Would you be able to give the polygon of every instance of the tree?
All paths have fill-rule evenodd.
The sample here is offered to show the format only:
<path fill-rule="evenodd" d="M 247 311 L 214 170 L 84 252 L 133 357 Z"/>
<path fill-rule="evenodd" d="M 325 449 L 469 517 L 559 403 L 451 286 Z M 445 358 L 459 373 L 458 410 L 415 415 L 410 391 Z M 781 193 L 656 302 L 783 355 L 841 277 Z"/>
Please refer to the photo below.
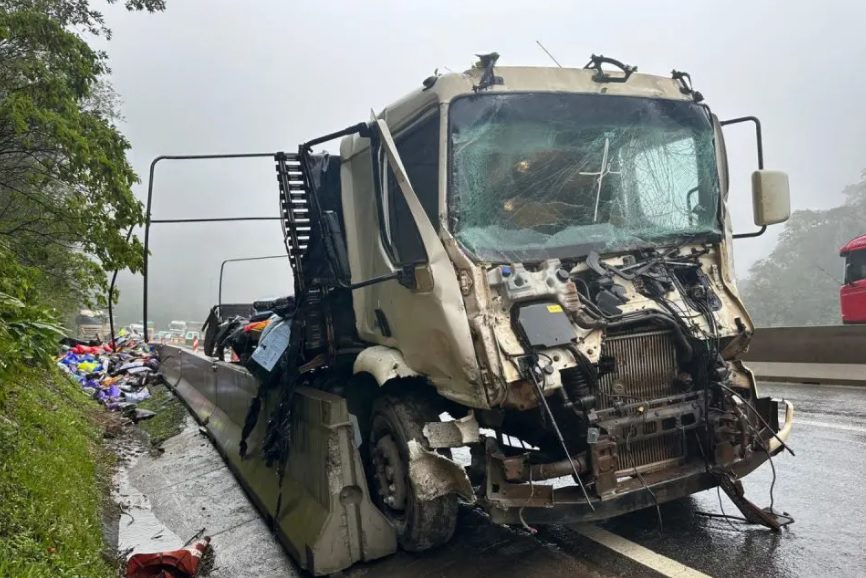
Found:
<path fill-rule="evenodd" d="M 130 188 L 138 180 L 125 155 L 130 145 L 116 127 L 117 100 L 108 82 L 107 55 L 90 47 L 84 38 L 86 34 L 111 37 L 101 13 L 91 7 L 89 0 L 0 0 L 0 260 L 14 261 L 16 274 L 0 268 L 0 291 L 21 301 L 23 305 L 49 304 L 62 310 L 91 301 L 106 290 L 106 272 L 118 268 L 141 269 L 143 247 L 137 238 L 126 234 L 143 222 L 143 209 Z M 125 4 L 129 10 L 164 10 L 164 0 L 127 0 Z"/>
<path fill-rule="evenodd" d="M 841 322 L 839 310 L 839 288 L 842 282 L 842 261 L 838 253 L 840 247 L 853 237 L 866 233 L 866 170 L 858 183 L 844 189 L 845 201 L 842 206 L 827 210 L 796 210 L 786 224 L 775 248 L 768 257 L 757 262 L 750 268 L 748 277 L 742 284 L 741 293 L 758 326 L 791 326 L 837 324 Z"/>

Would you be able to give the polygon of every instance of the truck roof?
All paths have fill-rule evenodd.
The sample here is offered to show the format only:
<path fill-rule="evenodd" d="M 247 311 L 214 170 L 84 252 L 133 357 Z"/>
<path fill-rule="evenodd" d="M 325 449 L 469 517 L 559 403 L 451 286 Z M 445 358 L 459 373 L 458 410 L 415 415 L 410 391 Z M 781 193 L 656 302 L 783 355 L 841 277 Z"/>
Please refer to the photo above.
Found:
<path fill-rule="evenodd" d="M 840 256 L 844 256 L 850 252 L 859 250 L 866 249 L 866 234 L 864 234 L 854 238 L 848 242 L 840 248 Z"/>
<path fill-rule="evenodd" d="M 592 79 L 596 73 L 595 69 L 515 66 L 497 66 L 493 68 L 495 76 L 502 78 L 502 84 L 495 84 L 484 89 L 483 93 L 514 92 L 564 92 L 624 95 L 681 100 L 691 100 L 691 96 L 682 92 L 680 84 L 674 78 L 648 74 L 633 73 L 626 82 L 599 82 Z M 451 73 L 439 76 L 429 89 L 421 87 L 384 109 L 382 114 L 393 130 L 399 125 L 401 120 L 434 101 L 447 103 L 459 96 L 475 93 L 474 88 L 480 81 L 483 70 L 474 68 L 461 73 Z"/>
<path fill-rule="evenodd" d="M 502 78 L 502 83 L 489 86 L 483 90 L 483 94 L 517 92 L 557 92 L 620 95 L 687 101 L 694 99 L 691 95 L 682 91 L 680 83 L 670 77 L 633 72 L 626 82 L 599 82 L 592 79 L 596 73 L 595 69 L 521 66 L 497 66 L 493 68 L 495 76 Z M 457 97 L 475 94 L 474 87 L 480 83 L 483 69 L 473 68 L 461 73 L 451 73 L 438 76 L 433 84 L 427 88 L 419 84 L 417 89 L 384 108 L 378 116 L 387 122 L 392 133 L 417 118 L 419 114 L 438 105 L 446 105 Z M 369 141 L 356 135 L 345 138 L 341 146 L 341 157 L 346 159 L 367 148 Z M 615 70 L 611 74 L 615 76 L 620 72 Z"/>

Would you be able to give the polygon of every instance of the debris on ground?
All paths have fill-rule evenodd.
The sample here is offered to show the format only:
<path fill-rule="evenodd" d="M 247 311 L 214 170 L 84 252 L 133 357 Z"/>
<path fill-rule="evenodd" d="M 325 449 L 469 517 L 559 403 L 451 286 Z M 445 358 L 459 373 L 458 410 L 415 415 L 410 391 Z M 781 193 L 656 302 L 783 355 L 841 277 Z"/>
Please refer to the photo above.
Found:
<path fill-rule="evenodd" d="M 168 552 L 136 554 L 130 557 L 127 563 L 126 578 L 149 578 L 154 577 L 177 578 L 191 578 L 198 575 L 202 559 L 210 548 L 210 537 L 206 536 L 194 541 L 184 548 Z"/>
<path fill-rule="evenodd" d="M 143 336 L 124 327 L 113 342 L 105 344 L 94 343 L 90 344 L 69 339 L 63 341 L 63 354 L 58 358 L 57 366 L 81 386 L 82 390 L 112 411 L 129 411 L 131 419 L 135 422 L 153 417 L 153 412 L 137 413 L 134 406 L 152 396 L 148 386 L 158 383 L 160 379 L 158 360 Z"/>

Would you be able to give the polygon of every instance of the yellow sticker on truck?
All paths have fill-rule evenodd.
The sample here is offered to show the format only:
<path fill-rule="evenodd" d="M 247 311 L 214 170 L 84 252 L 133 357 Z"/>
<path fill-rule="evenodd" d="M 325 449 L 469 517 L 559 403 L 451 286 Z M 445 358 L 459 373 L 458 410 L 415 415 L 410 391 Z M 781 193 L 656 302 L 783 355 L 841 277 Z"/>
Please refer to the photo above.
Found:
<path fill-rule="evenodd" d="M 559 313 L 563 312 L 563 309 L 561 305 L 557 304 L 551 304 L 546 306 L 549 313 Z"/>

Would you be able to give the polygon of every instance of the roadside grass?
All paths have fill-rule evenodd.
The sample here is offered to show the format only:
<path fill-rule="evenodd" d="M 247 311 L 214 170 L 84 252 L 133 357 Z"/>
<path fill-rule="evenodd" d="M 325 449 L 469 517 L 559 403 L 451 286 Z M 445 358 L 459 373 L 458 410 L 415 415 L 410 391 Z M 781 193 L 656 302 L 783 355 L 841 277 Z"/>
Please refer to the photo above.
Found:
<path fill-rule="evenodd" d="M 180 433 L 183 429 L 184 420 L 188 414 L 185 405 L 163 384 L 150 385 L 151 397 L 138 404 L 138 408 L 156 412 L 156 416 L 138 423 L 138 427 L 149 435 L 152 446 L 158 447 L 166 440 Z"/>
<path fill-rule="evenodd" d="M 114 457 L 102 447 L 102 432 L 94 415 L 102 409 L 81 393 L 77 385 L 54 369 L 29 369 L 19 367 L 0 376 L 0 576 L 37 578 L 70 577 L 82 578 L 114 576 L 115 569 L 103 557 L 106 548 L 102 531 L 100 508 L 108 487 Z"/>

